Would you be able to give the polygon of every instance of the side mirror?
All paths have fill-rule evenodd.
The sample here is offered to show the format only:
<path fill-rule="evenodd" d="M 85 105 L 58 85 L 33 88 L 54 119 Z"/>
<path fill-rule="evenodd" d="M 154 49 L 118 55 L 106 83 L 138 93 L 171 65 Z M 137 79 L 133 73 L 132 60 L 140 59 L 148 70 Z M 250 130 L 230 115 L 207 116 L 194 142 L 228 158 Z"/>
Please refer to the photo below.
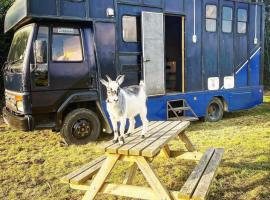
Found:
<path fill-rule="evenodd" d="M 43 64 L 47 63 L 47 42 L 43 40 L 36 40 L 34 43 L 34 53 L 35 63 L 38 64 Z"/>

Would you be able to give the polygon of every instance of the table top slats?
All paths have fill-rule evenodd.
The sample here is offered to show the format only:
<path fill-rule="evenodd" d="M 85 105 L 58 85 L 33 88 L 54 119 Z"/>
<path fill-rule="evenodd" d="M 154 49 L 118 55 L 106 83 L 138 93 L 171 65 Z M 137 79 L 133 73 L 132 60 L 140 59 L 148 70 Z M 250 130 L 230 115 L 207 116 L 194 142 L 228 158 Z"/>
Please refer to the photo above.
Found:
<path fill-rule="evenodd" d="M 139 143 L 131 149 L 129 151 L 129 155 L 133 155 L 138 156 L 141 154 L 142 150 L 146 148 L 146 147 L 150 145 L 154 142 L 158 140 L 166 133 L 172 129 L 180 123 L 178 122 L 171 122 L 169 123 L 161 129 L 158 129 L 156 134 L 152 134 L 151 136 Z"/>
<path fill-rule="evenodd" d="M 131 138 L 130 142 L 127 143 L 127 142 L 122 146 L 118 149 L 117 153 L 121 154 L 122 155 L 128 155 L 129 150 L 138 144 L 138 142 L 142 141 L 140 133 L 136 134 L 129 137 L 134 137 L 132 138 Z M 159 128 L 163 128 L 161 127 L 168 125 L 164 122 L 160 123 L 156 123 L 153 125 L 154 126 L 148 127 L 148 132 L 146 136 L 147 137 L 149 137 L 149 135 L 157 133 L 153 130 L 156 130 L 159 126 Z"/>
<path fill-rule="evenodd" d="M 112 144 L 111 146 L 105 144 L 106 147 L 105 148 L 103 147 L 105 152 L 110 153 L 117 153 L 118 149 L 121 147 L 118 142 L 117 144 L 116 142 L 114 145 L 112 141 L 108 142 Z M 141 134 L 142 128 L 143 127 L 138 127 L 140 128 L 135 129 L 133 135 L 132 133 L 129 137 L 125 137 L 125 144 L 127 144 L 136 138 Z M 161 125 L 157 122 L 150 122 L 148 128 L 155 127 Z"/>
<path fill-rule="evenodd" d="M 190 124 L 190 122 L 186 121 L 185 122 L 179 123 L 174 127 L 168 131 L 157 140 L 155 141 L 151 144 L 145 148 L 144 149 L 140 155 L 147 157 L 153 157 L 157 155 L 160 151 L 170 140 L 174 138 L 179 134 L 185 130 Z"/>
<path fill-rule="evenodd" d="M 148 128 L 147 132 L 144 139 L 141 138 L 142 127 L 135 129 L 134 133 L 129 136 L 125 138 L 125 142 L 123 145 L 119 145 L 119 143 L 114 144 L 110 141 L 104 144 L 101 148 L 105 153 L 113 154 L 117 154 L 129 156 L 143 156 L 152 158 L 157 155 L 160 151 L 170 140 L 174 138 L 182 132 L 184 132 L 186 128 L 190 125 L 190 122 L 184 121 L 185 122 L 177 121 L 160 121 L 158 122 L 150 122 Z"/>
<path fill-rule="evenodd" d="M 118 144 L 114 144 L 112 140 L 109 140 L 111 141 L 105 143 L 102 147 L 102 148 L 105 152 L 108 148 L 113 148 L 113 146 L 118 146 L 116 145 L 120 146 Z M 141 132 L 142 130 L 142 126 L 141 126 L 137 128 L 136 128 L 133 133 L 132 133 L 130 137 L 136 135 L 136 134 Z M 159 124 L 158 123 L 157 121 L 153 121 L 149 123 L 149 128 L 155 125 L 155 124 Z"/>

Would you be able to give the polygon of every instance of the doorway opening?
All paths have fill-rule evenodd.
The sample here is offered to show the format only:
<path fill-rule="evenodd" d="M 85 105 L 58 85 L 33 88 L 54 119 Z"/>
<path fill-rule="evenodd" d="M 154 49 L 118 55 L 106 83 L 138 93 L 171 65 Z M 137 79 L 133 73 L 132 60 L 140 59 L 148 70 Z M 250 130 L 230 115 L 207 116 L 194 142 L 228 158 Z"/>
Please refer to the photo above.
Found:
<path fill-rule="evenodd" d="M 165 18 L 165 64 L 166 70 L 165 68 L 166 78 L 166 93 L 184 92 L 184 55 L 184 44 L 184 17 L 178 16 L 170 16 L 166 15 Z"/>

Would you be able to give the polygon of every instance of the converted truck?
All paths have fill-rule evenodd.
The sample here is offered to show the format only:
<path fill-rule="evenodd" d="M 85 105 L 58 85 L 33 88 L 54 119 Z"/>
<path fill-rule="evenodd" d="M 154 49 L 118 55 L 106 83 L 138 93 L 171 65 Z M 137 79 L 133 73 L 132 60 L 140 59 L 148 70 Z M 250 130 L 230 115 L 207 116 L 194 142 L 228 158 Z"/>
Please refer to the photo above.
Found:
<path fill-rule="evenodd" d="M 139 84 L 140 80 L 144 80 L 148 99 L 148 120 L 195 120 L 202 117 L 213 122 L 222 119 L 223 113 L 251 108 L 263 102 L 263 81 L 264 27 L 264 4 L 237 0 L 123 0 L 16 0 L 13 6 L 8 10 L 5 20 L 5 32 L 14 31 L 14 37 L 7 61 L 4 66 L 5 98 L 6 105 L 3 111 L 4 120 L 12 127 L 26 131 L 44 129 L 59 130 L 68 144 L 84 144 L 97 139 L 102 131 L 110 133 L 111 127 L 106 107 L 106 94 L 99 81 L 107 75 L 114 79 L 120 74 L 125 74 L 124 86 Z"/>

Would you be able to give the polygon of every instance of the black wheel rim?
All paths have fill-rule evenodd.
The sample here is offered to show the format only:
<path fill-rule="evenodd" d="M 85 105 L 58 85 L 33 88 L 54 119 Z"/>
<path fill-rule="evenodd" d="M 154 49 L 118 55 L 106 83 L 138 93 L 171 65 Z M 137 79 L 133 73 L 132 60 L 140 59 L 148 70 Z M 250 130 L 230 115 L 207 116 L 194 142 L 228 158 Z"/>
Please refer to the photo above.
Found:
<path fill-rule="evenodd" d="M 219 118 L 221 109 L 220 108 L 218 104 L 214 103 L 212 103 L 208 108 L 208 114 L 209 118 L 212 118 L 210 119 L 215 120 Z"/>
<path fill-rule="evenodd" d="M 77 139 L 84 139 L 91 135 L 92 130 L 91 125 L 91 123 L 86 119 L 81 119 L 74 123 L 74 124 L 72 128 L 72 135 Z"/>

